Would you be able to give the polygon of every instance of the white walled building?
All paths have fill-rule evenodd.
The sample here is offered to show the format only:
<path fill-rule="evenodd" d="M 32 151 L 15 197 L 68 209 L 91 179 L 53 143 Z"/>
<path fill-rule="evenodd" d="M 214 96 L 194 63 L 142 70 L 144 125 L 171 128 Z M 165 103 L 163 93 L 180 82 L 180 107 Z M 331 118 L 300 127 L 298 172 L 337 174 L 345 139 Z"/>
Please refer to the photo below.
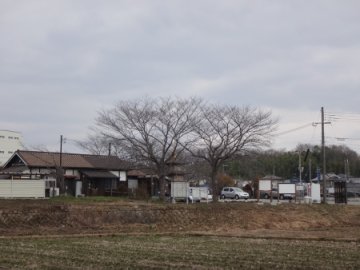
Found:
<path fill-rule="evenodd" d="M 21 150 L 24 148 L 22 142 L 22 137 L 21 133 L 13 131 L 5 130 L 0 130 L 0 167 L 3 166 L 16 151 L 17 150 Z"/>

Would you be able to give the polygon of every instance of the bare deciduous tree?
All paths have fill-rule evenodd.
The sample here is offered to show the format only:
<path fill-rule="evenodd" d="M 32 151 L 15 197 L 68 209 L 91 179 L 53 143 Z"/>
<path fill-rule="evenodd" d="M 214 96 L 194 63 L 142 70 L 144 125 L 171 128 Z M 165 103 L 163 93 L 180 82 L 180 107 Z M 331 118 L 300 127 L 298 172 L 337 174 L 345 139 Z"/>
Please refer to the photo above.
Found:
<path fill-rule="evenodd" d="M 150 168 L 158 175 L 160 182 L 160 197 L 164 199 L 165 192 L 164 188 L 165 178 L 168 172 L 168 165 L 173 157 L 181 155 L 186 150 L 196 159 L 204 160 L 209 168 L 210 182 L 214 195 L 214 199 L 217 200 L 218 191 L 217 175 L 224 162 L 233 158 L 237 155 L 267 145 L 270 141 L 270 136 L 277 122 L 272 119 L 271 112 L 264 112 L 255 108 L 217 105 L 206 105 L 198 98 L 182 99 L 163 98 L 157 99 L 145 98 L 140 100 L 130 101 L 121 101 L 112 109 L 102 111 L 97 119 L 97 124 L 100 135 L 109 140 L 126 154 L 127 158 L 141 165 Z M 101 150 L 104 144 L 102 140 L 99 145 L 94 147 Z"/>
<path fill-rule="evenodd" d="M 92 154 L 97 155 L 103 155 L 108 154 L 109 150 L 109 141 L 103 136 L 96 134 L 91 134 L 93 135 L 89 135 L 87 139 L 82 141 L 76 141 L 76 144 L 81 148 Z"/>
<path fill-rule="evenodd" d="M 94 134 L 90 134 L 87 138 L 87 139 L 80 141 L 76 141 L 77 146 L 78 146 L 83 149 L 87 152 L 91 154 L 98 155 L 107 155 L 118 156 L 119 158 L 126 159 L 129 157 L 123 154 L 125 154 L 120 148 L 117 141 L 111 138 L 109 138 L 103 135 L 100 130 L 93 129 Z"/>
<path fill-rule="evenodd" d="M 160 198 L 164 200 L 165 194 L 164 185 L 168 167 L 167 164 L 173 157 L 182 153 L 190 144 L 189 135 L 192 131 L 192 123 L 194 123 L 197 116 L 198 109 L 202 101 L 196 98 L 184 99 L 161 98 L 157 99 L 144 98 L 144 99 L 132 101 L 120 101 L 113 109 L 101 111 L 97 120 L 97 125 L 101 129 L 104 136 L 116 142 L 124 152 L 135 161 L 139 163 L 145 164 L 155 170 L 159 177 L 160 185 Z"/>
<path fill-rule="evenodd" d="M 271 118 L 271 112 L 265 112 L 248 107 L 225 106 L 215 105 L 201 106 L 201 121 L 196 122 L 193 126 L 194 137 L 197 141 L 196 148 L 187 146 L 187 150 L 191 152 L 196 157 L 205 160 L 209 165 L 211 169 L 210 175 L 211 185 L 214 195 L 215 202 L 219 193 L 218 186 L 217 175 L 224 162 L 245 151 L 267 145 L 270 141 L 270 135 L 273 130 L 276 122 Z"/>

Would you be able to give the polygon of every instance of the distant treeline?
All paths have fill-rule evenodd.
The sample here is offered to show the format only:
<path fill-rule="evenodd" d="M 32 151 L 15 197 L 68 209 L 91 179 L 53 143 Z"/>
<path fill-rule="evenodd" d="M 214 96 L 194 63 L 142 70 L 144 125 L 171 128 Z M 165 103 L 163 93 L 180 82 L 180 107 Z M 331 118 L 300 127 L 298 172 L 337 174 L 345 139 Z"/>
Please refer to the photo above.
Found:
<path fill-rule="evenodd" d="M 269 150 L 249 153 L 227 162 L 223 169 L 225 173 L 235 178 L 252 179 L 260 178 L 266 175 L 275 175 L 286 179 L 299 178 L 299 151 L 300 153 L 301 166 L 303 167 L 302 175 L 302 179 L 309 180 L 309 165 L 311 162 L 311 178 L 316 178 L 319 167 L 322 172 L 322 152 L 320 146 L 308 145 L 300 145 L 293 151 L 281 151 Z M 345 174 L 355 177 L 360 177 L 360 156 L 354 151 L 345 146 L 337 146 L 333 145 L 326 147 L 326 173 Z M 306 151 L 308 154 L 306 158 Z"/>

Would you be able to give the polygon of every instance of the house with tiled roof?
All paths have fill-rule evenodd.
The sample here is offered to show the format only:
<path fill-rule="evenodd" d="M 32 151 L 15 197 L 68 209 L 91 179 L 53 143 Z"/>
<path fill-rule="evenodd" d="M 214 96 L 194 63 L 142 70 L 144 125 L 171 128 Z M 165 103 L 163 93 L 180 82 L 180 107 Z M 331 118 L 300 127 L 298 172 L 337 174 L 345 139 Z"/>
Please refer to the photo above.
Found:
<path fill-rule="evenodd" d="M 113 156 L 81 154 L 49 152 L 17 150 L 12 156 L 4 165 L 0 175 L 0 179 L 44 179 L 52 177 L 59 178 L 59 171 L 64 179 L 64 189 L 67 194 L 78 195 L 101 195 L 127 193 L 127 172 L 130 167 L 129 163 Z M 58 179 L 57 186 L 60 184 Z"/>
<path fill-rule="evenodd" d="M 129 195 L 136 197 L 143 198 L 155 196 L 159 196 L 158 195 L 160 189 L 158 176 L 151 170 L 147 168 L 138 168 L 128 171 L 127 175 L 128 183 L 128 187 Z"/>

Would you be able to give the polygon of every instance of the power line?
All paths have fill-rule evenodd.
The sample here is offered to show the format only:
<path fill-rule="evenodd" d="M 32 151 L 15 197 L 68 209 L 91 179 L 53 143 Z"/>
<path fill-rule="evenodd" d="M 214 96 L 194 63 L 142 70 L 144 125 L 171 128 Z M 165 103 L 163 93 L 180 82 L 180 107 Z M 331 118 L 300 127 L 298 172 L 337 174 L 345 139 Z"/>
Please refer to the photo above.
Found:
<path fill-rule="evenodd" d="M 313 123 L 307 123 L 307 124 L 300 126 L 296 128 L 291 129 L 286 131 L 275 134 L 273 135 L 276 136 L 280 136 L 293 132 L 303 129 L 307 128 L 308 127 L 313 125 Z"/>
<path fill-rule="evenodd" d="M 328 138 L 335 139 L 339 141 L 356 140 L 360 140 L 360 138 L 355 138 L 341 137 L 326 137 Z"/>
<path fill-rule="evenodd" d="M 360 117 L 360 113 L 348 112 L 340 112 L 332 111 L 328 111 L 324 114 L 329 115 L 336 116 L 351 117 Z"/>
<path fill-rule="evenodd" d="M 325 114 L 326 118 L 331 120 L 334 121 L 340 120 L 347 121 L 360 121 L 360 114 L 352 113 L 336 113 L 330 112 Z"/>

